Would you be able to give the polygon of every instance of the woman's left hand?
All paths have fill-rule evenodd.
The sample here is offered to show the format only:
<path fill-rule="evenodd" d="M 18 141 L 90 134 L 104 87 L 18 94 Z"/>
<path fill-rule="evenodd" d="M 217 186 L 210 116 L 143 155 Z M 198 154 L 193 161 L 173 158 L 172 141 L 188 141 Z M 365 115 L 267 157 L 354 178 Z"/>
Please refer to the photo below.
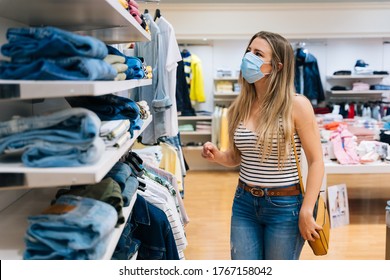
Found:
<path fill-rule="evenodd" d="M 322 227 L 316 223 L 314 219 L 313 214 L 311 211 L 306 211 L 303 209 L 301 209 L 299 217 L 299 228 L 301 235 L 302 236 L 304 240 L 313 241 L 314 241 L 320 237 L 318 233 L 318 231 L 322 229 Z"/>

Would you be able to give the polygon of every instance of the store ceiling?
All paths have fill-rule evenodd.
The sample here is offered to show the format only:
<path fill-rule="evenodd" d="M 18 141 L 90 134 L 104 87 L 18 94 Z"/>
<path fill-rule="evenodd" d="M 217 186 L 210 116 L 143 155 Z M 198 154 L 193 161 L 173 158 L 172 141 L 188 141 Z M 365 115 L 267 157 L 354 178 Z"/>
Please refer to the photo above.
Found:
<path fill-rule="evenodd" d="M 166 4 L 175 3 L 181 4 L 186 3 L 193 4 L 200 3 L 221 4 L 228 3 L 226 4 L 234 3 L 238 4 L 249 3 L 338 3 L 342 2 L 346 3 L 351 2 L 369 3 L 376 2 L 390 2 L 390 0 L 160 0 L 160 4 L 168 3 Z"/>

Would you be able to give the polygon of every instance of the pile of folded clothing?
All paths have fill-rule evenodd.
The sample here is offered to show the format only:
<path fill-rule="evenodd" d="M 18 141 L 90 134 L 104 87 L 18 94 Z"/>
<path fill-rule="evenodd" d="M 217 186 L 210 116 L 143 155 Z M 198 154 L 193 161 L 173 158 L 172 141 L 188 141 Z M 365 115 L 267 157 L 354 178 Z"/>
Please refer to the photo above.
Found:
<path fill-rule="evenodd" d="M 0 61 L 0 79 L 42 80 L 114 80 L 117 74 L 114 68 L 104 60 L 108 53 L 106 45 L 101 41 L 93 37 L 80 35 L 53 27 L 27 27 L 23 28 L 8 28 L 7 35 L 8 42 L 1 47 L 1 52 L 5 57 L 9 57 L 10 61 Z"/>

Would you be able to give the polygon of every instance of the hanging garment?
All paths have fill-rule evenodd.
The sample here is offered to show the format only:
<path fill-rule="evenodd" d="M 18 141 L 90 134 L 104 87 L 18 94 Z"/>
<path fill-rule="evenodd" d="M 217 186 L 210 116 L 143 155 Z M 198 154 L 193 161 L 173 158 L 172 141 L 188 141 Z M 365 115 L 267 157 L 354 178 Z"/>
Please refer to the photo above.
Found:
<path fill-rule="evenodd" d="M 167 126 L 165 112 L 167 110 L 172 106 L 172 102 L 167 91 L 163 85 L 165 72 L 164 68 L 166 52 L 164 50 L 162 44 L 162 36 L 159 28 L 149 13 L 143 14 L 150 29 L 151 35 L 151 40 L 147 42 L 137 42 L 135 45 L 134 52 L 135 56 L 139 56 L 143 57 L 146 64 L 152 66 L 152 85 L 148 86 L 138 87 L 134 89 L 135 100 L 145 100 L 149 104 L 150 112 L 153 117 L 152 122 L 145 129 L 142 134 L 142 143 L 147 144 L 153 144 L 157 143 L 157 139 L 162 136 L 167 134 Z"/>
<path fill-rule="evenodd" d="M 162 16 L 160 16 L 157 21 L 157 24 L 160 29 L 162 39 L 161 46 L 165 60 L 162 64 L 164 69 L 163 82 L 163 86 L 165 91 L 169 97 L 172 103 L 172 107 L 165 113 L 166 121 L 166 135 L 160 135 L 163 136 L 167 136 L 172 137 L 177 135 L 179 131 L 178 128 L 178 123 L 176 101 L 176 83 L 177 63 L 182 60 L 181 54 L 177 42 L 174 30 L 171 24 Z"/>
<path fill-rule="evenodd" d="M 311 100 L 313 105 L 317 105 L 321 101 L 325 100 L 325 97 L 320 75 L 317 60 L 313 55 L 307 52 L 304 52 L 299 49 L 296 51 L 295 62 L 295 78 L 294 82 L 295 84 L 295 88 L 297 92 L 303 94 Z"/>
<path fill-rule="evenodd" d="M 176 101 L 178 114 L 182 116 L 196 116 L 195 111 L 192 106 L 189 93 L 189 89 L 186 80 L 184 69 L 184 64 L 183 60 L 178 62 L 177 70 L 177 74 L 176 95 Z"/>
<path fill-rule="evenodd" d="M 194 54 L 192 54 L 191 57 L 191 72 L 190 93 L 190 99 L 197 102 L 205 102 L 206 98 L 204 88 L 204 83 L 202 65 L 200 58 Z"/>

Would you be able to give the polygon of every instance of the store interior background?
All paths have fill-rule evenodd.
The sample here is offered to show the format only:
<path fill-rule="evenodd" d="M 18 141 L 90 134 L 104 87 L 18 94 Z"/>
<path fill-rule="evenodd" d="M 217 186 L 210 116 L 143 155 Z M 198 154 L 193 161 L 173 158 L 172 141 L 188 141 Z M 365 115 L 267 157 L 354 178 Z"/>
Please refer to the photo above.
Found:
<path fill-rule="evenodd" d="M 368 63 L 370 69 L 390 71 L 390 1 L 317 1 L 313 0 L 299 1 L 280 0 L 276 1 L 215 1 L 187 1 L 163 0 L 158 4 L 147 3 L 142 5 L 154 15 L 155 9 L 160 9 L 162 15 L 173 25 L 180 48 L 189 50 L 201 59 L 203 71 L 206 102 L 195 104 L 194 109 L 213 111 L 214 107 L 213 95 L 216 70 L 221 69 L 238 70 L 242 56 L 250 38 L 257 32 L 263 30 L 279 33 L 288 39 L 294 48 L 299 43 L 304 43 L 307 50 L 316 57 L 324 90 L 331 89 L 326 77 L 339 70 L 353 70 L 356 60 L 361 59 Z M 190 164 L 189 176 L 187 180 L 186 203 L 190 208 L 194 207 L 192 223 L 188 228 L 190 258 L 204 258 L 229 259 L 228 252 L 216 253 L 221 244 L 228 244 L 229 216 L 231 197 L 236 178 L 236 173 L 212 173 L 209 169 L 221 169 L 217 167 L 212 168 L 200 158 L 200 151 L 185 152 L 186 159 Z M 385 229 L 385 200 L 390 198 L 390 191 L 387 185 L 388 175 L 378 174 L 349 174 L 347 175 L 328 175 L 328 185 L 346 183 L 350 202 L 351 226 L 332 230 L 334 234 L 333 246 L 339 249 L 320 259 L 384 259 Z M 202 242 L 209 238 L 207 232 L 202 232 L 203 224 L 217 223 L 217 228 L 223 227 L 220 235 L 214 233 L 210 245 L 215 249 L 200 253 L 192 248 L 203 245 L 197 239 L 202 238 Z M 195 192 L 202 199 L 209 199 L 207 203 L 196 204 L 192 196 Z M 310 249 L 304 248 L 303 259 L 318 259 L 311 254 Z M 203 216 L 199 211 L 203 206 L 211 208 Z M 210 188 L 219 188 L 215 193 L 208 192 Z M 352 238 L 359 239 L 354 243 L 348 243 Z M 370 244 L 365 243 L 363 239 L 371 239 Z M 390 84 L 389 78 L 385 78 L 386 84 Z M 363 254 L 362 250 L 373 252 Z M 191 239 L 191 235 L 196 235 L 196 239 Z M 222 206 L 224 200 L 227 206 Z M 220 218 L 225 214 L 227 218 Z M 350 235 L 358 233 L 356 237 Z"/>

